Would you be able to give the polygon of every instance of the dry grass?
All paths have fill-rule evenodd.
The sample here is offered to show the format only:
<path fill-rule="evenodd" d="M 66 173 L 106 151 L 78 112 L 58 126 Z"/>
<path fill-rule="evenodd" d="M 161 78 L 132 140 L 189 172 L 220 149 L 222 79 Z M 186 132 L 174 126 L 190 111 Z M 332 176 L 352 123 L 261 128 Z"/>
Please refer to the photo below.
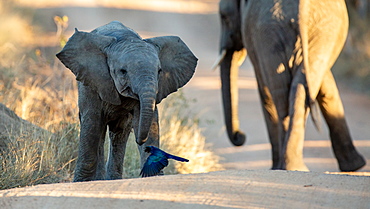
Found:
<path fill-rule="evenodd" d="M 9 51 L 3 47 L 0 53 L 9 53 L 14 56 L 3 57 L 0 67 L 1 80 L 0 83 L 0 101 L 13 111 L 19 116 L 49 131 L 41 132 L 37 130 L 31 131 L 20 131 L 20 134 L 15 134 L 10 129 L 9 133 L 1 133 L 1 139 L 2 143 L 6 144 L 6 149 L 0 150 L 0 189 L 4 189 L 35 184 L 61 182 L 70 180 L 74 166 L 74 162 L 77 155 L 78 134 L 77 107 L 77 93 L 75 81 L 67 76 L 62 79 L 64 69 L 57 65 L 52 65 L 43 56 L 35 54 L 36 50 L 25 47 L 17 47 L 17 51 Z M 8 42 L 4 45 L 12 43 Z"/>
<path fill-rule="evenodd" d="M 42 133 L 36 130 L 29 132 L 24 132 L 19 135 L 14 135 L 11 133 L 7 137 L 2 136 L 0 140 L 5 140 L 7 148 L 0 151 L 0 157 L 1 161 L 0 168 L 0 189 L 5 189 L 30 185 L 68 181 L 70 181 L 74 165 L 74 161 L 76 158 L 76 147 L 77 141 L 75 137 L 68 137 L 68 133 L 62 136 L 55 135 L 46 132 Z M 73 132 L 78 133 L 72 126 L 69 130 L 65 130 L 64 133 Z"/>
<path fill-rule="evenodd" d="M 198 173 L 221 170 L 223 169 L 220 163 L 221 158 L 211 151 L 211 144 L 207 144 L 198 125 L 199 120 L 189 108 L 188 103 L 193 101 L 189 101 L 180 91 L 174 95 L 169 96 L 159 107 L 160 114 L 161 148 L 168 151 L 173 154 L 189 159 L 189 162 L 184 163 L 173 161 L 169 164 L 169 169 L 165 169 L 165 173 Z M 171 169 L 172 166 L 176 169 Z"/>
<path fill-rule="evenodd" d="M 370 28 L 370 16 L 367 17 L 367 19 L 360 18 L 356 11 L 353 8 L 349 7 L 350 25 L 348 37 L 345 48 L 339 57 L 334 67 L 333 73 L 341 80 L 345 81 L 349 85 L 353 88 L 361 91 L 366 93 L 370 95 Z"/>
<path fill-rule="evenodd" d="M 44 183 L 60 182 L 70 178 L 74 161 L 76 157 L 76 149 L 78 129 L 76 114 L 76 101 L 77 95 L 75 82 L 65 75 L 60 65 L 52 65 L 52 61 L 46 60 L 39 50 L 29 47 L 30 41 L 34 38 L 35 30 L 26 16 L 21 15 L 21 11 L 13 7 L 12 1 L 1 1 L 0 6 L 0 16 L 1 20 L 0 25 L 0 101 L 21 117 L 43 128 L 53 132 L 33 130 L 34 131 L 11 130 L 7 133 L 1 133 L 1 141 L 7 148 L 1 147 L 0 154 L 0 189 Z"/>
<path fill-rule="evenodd" d="M 0 189 L 4 189 L 37 184 L 62 182 L 71 180 L 77 155 L 79 130 L 77 100 L 77 89 L 74 76 L 55 59 L 48 59 L 49 54 L 42 54 L 43 50 L 33 48 L 28 46 L 26 41 L 13 36 L 0 37 L 0 101 L 21 117 L 46 130 L 45 132 L 33 131 L 29 132 L 23 131 L 19 134 L 15 134 L 11 131 L 7 133 L 1 133 L 0 140 L 6 144 L 6 149 L 0 146 Z M 211 152 L 198 126 L 196 117 L 189 117 L 188 108 L 183 108 L 189 101 L 180 93 L 165 100 L 170 101 L 164 104 L 166 111 L 162 108 L 160 113 L 161 121 L 161 138 L 162 148 L 170 153 L 189 158 L 191 162 L 182 164 L 172 164 L 165 170 L 166 174 L 204 172 L 223 169 L 219 163 L 219 157 Z M 28 37 L 34 37 L 34 32 L 30 22 L 20 17 L 11 9 L 10 4 L 5 6 L 0 1 L 1 18 L 5 18 L 0 22 L 0 34 L 8 33 L 12 34 L 21 33 Z M 126 150 L 124 178 L 138 177 L 140 169 L 137 147 L 132 136 Z M 60 39 L 55 44 L 53 51 L 57 52 L 63 42 L 63 32 L 66 26 L 59 25 L 56 35 Z M 9 27 L 6 22 L 7 18 L 18 20 L 12 23 L 17 27 Z M 54 22 L 61 24 L 61 17 Z"/>

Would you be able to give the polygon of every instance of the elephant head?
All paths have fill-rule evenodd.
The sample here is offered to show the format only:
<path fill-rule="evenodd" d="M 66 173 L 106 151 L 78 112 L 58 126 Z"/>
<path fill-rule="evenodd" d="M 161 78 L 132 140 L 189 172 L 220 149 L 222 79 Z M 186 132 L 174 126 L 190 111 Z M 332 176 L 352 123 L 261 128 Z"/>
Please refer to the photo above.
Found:
<path fill-rule="evenodd" d="M 95 90 L 101 99 L 106 102 L 115 105 L 121 105 L 121 96 L 130 97 L 140 101 L 140 113 L 133 116 L 138 117 L 135 121 L 139 121 L 138 130 L 135 129 L 136 141 L 140 146 L 146 141 L 150 128 L 156 104 L 168 95 L 187 83 L 193 75 L 197 64 L 197 59 L 186 45 L 179 37 L 171 36 L 158 37 L 146 39 L 142 39 L 137 33 L 118 22 L 115 21 L 98 28 L 89 33 L 76 30 L 63 49 L 57 56 L 65 66 L 71 70 L 75 75 L 77 80 Z"/>
<path fill-rule="evenodd" d="M 240 0 L 221 0 L 219 3 L 219 13 L 221 20 L 221 34 L 220 47 L 221 51 L 225 50 L 238 51 L 243 50 L 243 45 L 241 31 L 241 18 L 240 14 L 241 2 Z"/>
<path fill-rule="evenodd" d="M 228 136 L 231 142 L 236 146 L 240 146 L 245 143 L 246 137 L 244 133 L 239 130 L 238 107 L 238 89 L 237 85 L 238 73 L 238 68 L 243 62 L 246 55 L 246 51 L 243 47 L 241 32 L 241 19 L 240 15 L 241 1 L 237 0 L 221 0 L 219 4 L 219 10 L 221 21 L 220 56 L 216 62 L 214 68 L 220 65 L 220 72 L 222 87 L 222 93 L 225 122 Z"/>

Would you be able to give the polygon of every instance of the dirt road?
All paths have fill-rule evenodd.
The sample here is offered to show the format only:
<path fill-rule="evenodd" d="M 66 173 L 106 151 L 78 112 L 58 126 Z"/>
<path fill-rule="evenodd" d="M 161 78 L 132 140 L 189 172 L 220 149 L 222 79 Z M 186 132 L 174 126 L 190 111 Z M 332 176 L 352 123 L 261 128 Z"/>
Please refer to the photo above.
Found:
<path fill-rule="evenodd" d="M 257 171 L 235 170 L 233 171 L 222 171 L 205 174 L 172 175 L 139 179 L 131 179 L 111 181 L 97 181 L 93 182 L 40 185 L 33 187 L 21 188 L 5 191 L 0 191 L 0 208 L 7 209 L 21 209 L 26 208 L 30 209 L 49 208 L 59 209 L 102 208 L 125 208 L 132 209 L 147 208 L 160 209 L 229 208 L 370 208 L 369 177 L 332 175 L 309 172 L 275 171 Z"/>

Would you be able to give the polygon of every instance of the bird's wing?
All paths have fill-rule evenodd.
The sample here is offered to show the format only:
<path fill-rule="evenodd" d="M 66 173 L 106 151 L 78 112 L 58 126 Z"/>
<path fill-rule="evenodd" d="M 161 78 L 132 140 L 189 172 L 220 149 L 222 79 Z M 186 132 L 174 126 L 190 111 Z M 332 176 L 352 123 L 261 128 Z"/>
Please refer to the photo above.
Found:
<path fill-rule="evenodd" d="M 150 147 L 152 148 L 152 153 L 159 156 L 159 155 L 163 155 L 167 157 L 165 158 L 168 158 L 183 162 L 188 162 L 189 160 L 184 158 L 173 155 L 166 152 L 156 147 L 152 147 L 154 146 Z"/>
<path fill-rule="evenodd" d="M 151 154 L 147 159 L 140 173 L 141 176 L 142 174 L 142 177 L 146 177 L 153 176 L 157 175 L 162 169 L 168 165 L 168 159 L 164 156 L 163 155 L 159 156 Z"/>
<path fill-rule="evenodd" d="M 167 153 L 167 157 L 178 161 L 184 162 L 188 162 L 190 160 L 183 158 L 173 155 Z"/>

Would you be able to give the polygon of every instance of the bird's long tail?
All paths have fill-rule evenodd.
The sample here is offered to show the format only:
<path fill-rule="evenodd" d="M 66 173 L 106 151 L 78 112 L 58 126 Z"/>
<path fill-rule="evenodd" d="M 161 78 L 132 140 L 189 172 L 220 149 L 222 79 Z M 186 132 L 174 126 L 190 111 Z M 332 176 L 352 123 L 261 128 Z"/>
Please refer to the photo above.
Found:
<path fill-rule="evenodd" d="M 174 159 L 175 160 L 183 162 L 187 162 L 190 160 L 187 159 L 172 155 L 168 154 L 168 158 Z"/>

